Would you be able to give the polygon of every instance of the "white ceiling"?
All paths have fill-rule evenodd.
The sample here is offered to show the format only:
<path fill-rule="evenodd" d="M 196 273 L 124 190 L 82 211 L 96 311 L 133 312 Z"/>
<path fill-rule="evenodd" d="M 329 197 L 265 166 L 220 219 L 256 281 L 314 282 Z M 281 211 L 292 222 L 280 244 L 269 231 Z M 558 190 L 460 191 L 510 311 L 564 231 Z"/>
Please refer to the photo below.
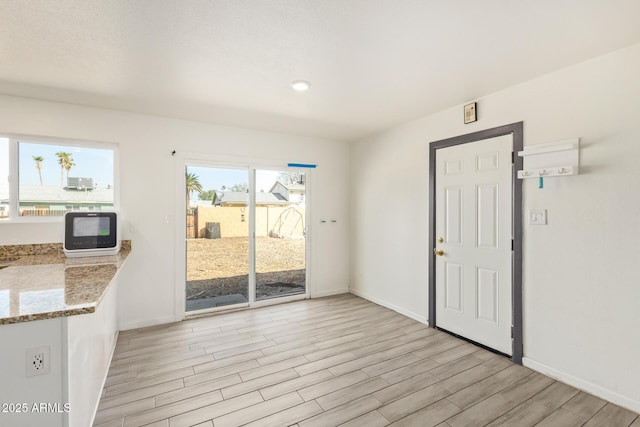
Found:
<path fill-rule="evenodd" d="M 479 97 L 611 51 L 640 42 L 640 0 L 548 0 L 526 1 L 500 0 L 20 0 L 0 0 L 0 93 L 225 124 L 345 140 L 352 140 Z M 313 82 L 307 93 L 294 92 L 288 85 L 295 78 Z"/>

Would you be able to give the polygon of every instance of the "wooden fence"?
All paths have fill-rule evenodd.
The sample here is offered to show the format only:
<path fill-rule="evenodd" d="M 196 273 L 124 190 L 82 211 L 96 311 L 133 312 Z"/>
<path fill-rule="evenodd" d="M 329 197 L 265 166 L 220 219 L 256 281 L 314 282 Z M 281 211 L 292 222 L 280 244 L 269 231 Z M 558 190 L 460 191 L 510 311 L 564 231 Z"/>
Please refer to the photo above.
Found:
<path fill-rule="evenodd" d="M 38 217 L 47 216 L 63 216 L 67 210 L 63 209 L 54 209 L 44 208 L 40 209 L 36 208 L 19 208 L 19 216 L 40 216 Z"/>
<path fill-rule="evenodd" d="M 187 238 L 193 238 L 197 237 L 197 208 L 187 208 L 186 234 Z"/>

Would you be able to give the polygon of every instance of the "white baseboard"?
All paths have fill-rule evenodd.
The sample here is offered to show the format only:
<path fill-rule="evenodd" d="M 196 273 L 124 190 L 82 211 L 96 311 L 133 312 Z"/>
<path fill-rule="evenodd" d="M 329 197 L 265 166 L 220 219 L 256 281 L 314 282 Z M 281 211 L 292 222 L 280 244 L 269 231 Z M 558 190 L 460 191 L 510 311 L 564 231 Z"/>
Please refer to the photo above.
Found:
<path fill-rule="evenodd" d="M 129 322 L 122 323 L 119 327 L 120 331 L 123 331 L 170 323 L 178 322 L 184 319 L 181 317 L 176 317 L 176 315 L 166 316 L 159 318 Z M 309 298 L 317 298 L 341 294 L 349 293 L 349 288 L 335 288 L 337 289 L 324 290 L 320 292 L 312 292 Z M 273 300 L 277 303 L 288 302 L 292 300 L 305 299 L 304 295 L 300 297 L 296 296 L 288 300 Z M 265 304 L 258 303 L 258 306 L 271 304 L 268 302 Z"/>
<path fill-rule="evenodd" d="M 347 288 L 337 288 L 335 289 L 326 290 L 320 291 L 311 291 L 310 298 L 319 298 L 324 297 L 341 294 L 349 293 L 349 289 Z"/>
<path fill-rule="evenodd" d="M 177 319 L 172 315 L 159 318 L 123 323 L 119 327 L 120 331 L 123 331 L 135 329 L 164 324 L 171 323 L 182 320 L 183 319 Z"/>
<path fill-rule="evenodd" d="M 533 370 L 537 371 L 564 383 L 618 405 L 634 412 L 640 413 L 640 402 L 631 399 L 597 385 L 573 376 L 526 357 L 523 357 L 523 365 Z"/>
<path fill-rule="evenodd" d="M 417 314 L 395 305 L 371 296 L 356 289 L 351 288 L 349 292 L 355 295 L 392 310 L 412 319 L 424 324 L 428 326 L 428 318 L 424 316 Z"/>

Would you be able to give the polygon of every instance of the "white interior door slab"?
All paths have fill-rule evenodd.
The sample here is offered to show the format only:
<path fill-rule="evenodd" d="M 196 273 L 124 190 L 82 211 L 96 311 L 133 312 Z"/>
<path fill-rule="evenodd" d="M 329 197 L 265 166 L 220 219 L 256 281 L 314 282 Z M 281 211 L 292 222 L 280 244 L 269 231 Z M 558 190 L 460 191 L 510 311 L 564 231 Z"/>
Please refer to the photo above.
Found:
<path fill-rule="evenodd" d="M 436 254 L 436 326 L 482 344 L 506 354 L 512 355 L 512 195 L 512 134 L 436 150 Z"/>

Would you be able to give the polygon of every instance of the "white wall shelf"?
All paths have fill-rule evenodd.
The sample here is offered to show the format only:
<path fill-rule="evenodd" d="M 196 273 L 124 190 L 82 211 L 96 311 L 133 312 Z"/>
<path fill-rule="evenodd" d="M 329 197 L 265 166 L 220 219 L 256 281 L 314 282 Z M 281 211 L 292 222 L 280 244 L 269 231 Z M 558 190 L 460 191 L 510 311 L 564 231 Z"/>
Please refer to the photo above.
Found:
<path fill-rule="evenodd" d="M 579 138 L 525 147 L 523 151 L 518 152 L 518 156 L 523 157 L 524 166 L 523 170 L 516 172 L 519 179 L 576 175 L 579 173 Z"/>

